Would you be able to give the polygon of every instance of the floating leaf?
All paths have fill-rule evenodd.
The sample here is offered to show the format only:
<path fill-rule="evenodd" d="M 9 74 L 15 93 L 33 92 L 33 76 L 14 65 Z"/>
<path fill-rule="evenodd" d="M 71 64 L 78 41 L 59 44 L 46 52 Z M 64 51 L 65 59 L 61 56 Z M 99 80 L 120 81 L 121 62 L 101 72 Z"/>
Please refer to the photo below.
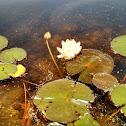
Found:
<path fill-rule="evenodd" d="M 116 53 L 118 53 L 124 56 L 126 56 L 126 35 L 121 35 L 123 36 L 116 37 L 116 38 L 112 40 L 111 45 L 112 50 Z"/>
<path fill-rule="evenodd" d="M 74 126 L 100 126 L 97 122 L 97 121 L 93 119 L 92 115 L 88 113 L 87 112 L 84 116 L 79 119 L 80 120 L 75 121 Z"/>
<path fill-rule="evenodd" d="M 9 74 L 15 73 L 17 69 L 16 65 L 8 63 L 9 64 L 0 64 L 0 80 L 8 79 L 10 77 Z"/>
<path fill-rule="evenodd" d="M 115 105 L 120 106 L 118 105 L 126 104 L 126 84 L 122 84 L 120 85 L 119 85 L 114 88 L 113 89 L 111 93 L 111 99 Z"/>
<path fill-rule="evenodd" d="M 13 49 L 8 49 L 4 51 L 3 50 L 0 54 L 0 61 L 4 63 L 13 63 L 16 59 L 16 61 L 20 61 L 24 59 L 27 55 L 26 51 L 24 49 L 20 48 L 11 48 Z"/>
<path fill-rule="evenodd" d="M 17 70 L 14 74 L 10 74 L 10 76 L 14 77 L 18 77 L 22 75 L 26 72 L 26 68 L 21 64 L 18 64 L 17 66 Z"/>
<path fill-rule="evenodd" d="M 111 91 L 114 87 L 114 85 L 118 83 L 118 80 L 113 76 L 109 74 L 105 73 L 96 73 L 93 77 L 92 81 L 95 86 L 105 91 Z"/>
<path fill-rule="evenodd" d="M 123 112 L 126 117 L 126 104 L 121 110 L 122 114 Z"/>
<path fill-rule="evenodd" d="M 82 51 L 82 55 L 76 56 L 78 57 L 74 60 L 66 62 L 66 68 L 69 74 L 72 75 L 79 74 L 80 72 L 79 81 L 81 81 L 85 83 L 91 84 L 92 79 L 92 75 L 94 75 L 96 73 L 106 73 L 110 74 L 112 71 L 114 66 L 114 62 L 112 58 L 107 54 L 105 54 L 98 50 L 92 49 L 83 49 Z"/>
<path fill-rule="evenodd" d="M 0 35 L 0 50 L 1 50 L 7 46 L 8 45 L 8 41 L 6 37 L 5 39 L 5 37 Z"/>
<path fill-rule="evenodd" d="M 38 109 L 41 110 L 46 117 L 48 119 L 55 122 L 65 123 L 70 122 L 76 120 L 76 119 L 79 115 L 83 115 L 88 112 L 87 108 L 86 104 L 87 105 L 89 100 L 93 100 L 95 95 L 91 94 L 92 92 L 88 87 L 80 83 L 75 84 L 75 82 L 70 80 L 65 79 L 61 79 L 59 80 L 53 81 L 48 83 L 43 86 L 38 90 L 35 99 L 34 97 L 34 102 Z"/>

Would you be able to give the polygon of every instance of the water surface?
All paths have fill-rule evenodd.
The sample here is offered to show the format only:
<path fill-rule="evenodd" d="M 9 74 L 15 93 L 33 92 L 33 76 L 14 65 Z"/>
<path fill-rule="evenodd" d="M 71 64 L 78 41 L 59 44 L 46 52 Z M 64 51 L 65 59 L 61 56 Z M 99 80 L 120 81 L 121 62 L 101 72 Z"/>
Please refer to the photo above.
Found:
<path fill-rule="evenodd" d="M 64 60 L 57 59 L 57 55 L 58 53 L 56 49 L 57 46 L 61 46 L 61 40 L 71 39 L 72 38 L 76 40 L 76 41 L 80 41 L 83 48 L 91 48 L 100 50 L 109 54 L 114 58 L 115 64 L 114 70 L 112 73 L 120 82 L 126 73 L 126 61 L 125 57 L 113 53 L 113 52 L 110 48 L 110 43 L 112 39 L 120 35 L 126 34 L 126 1 L 124 0 L 77 0 L 79 1 L 73 0 L 29 0 L 25 1 L 25 0 L 19 1 L 21 0 L 0 0 L 0 34 L 8 38 L 9 44 L 8 48 L 16 47 L 23 48 L 27 51 L 28 55 L 27 59 L 26 59 L 21 62 L 27 69 L 27 73 L 24 79 L 38 84 L 42 84 L 51 80 L 59 79 L 60 77 L 54 65 L 47 49 L 45 41 L 43 38 L 44 33 L 48 31 L 52 33 L 52 37 L 49 43 L 55 58 L 65 77 L 67 74 L 64 65 Z M 8 85 L 13 82 L 7 81 Z M 29 89 L 34 92 L 34 88 Z M 0 82 L 4 84 L 6 82 Z"/>

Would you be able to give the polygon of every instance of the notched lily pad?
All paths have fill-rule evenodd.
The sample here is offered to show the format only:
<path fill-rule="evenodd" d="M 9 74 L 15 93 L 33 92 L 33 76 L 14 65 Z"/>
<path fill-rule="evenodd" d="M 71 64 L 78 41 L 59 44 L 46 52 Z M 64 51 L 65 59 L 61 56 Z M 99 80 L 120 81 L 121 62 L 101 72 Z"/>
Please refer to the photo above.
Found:
<path fill-rule="evenodd" d="M 98 50 L 92 49 L 83 49 L 82 51 L 82 55 L 76 56 L 78 57 L 74 60 L 66 62 L 66 68 L 69 74 L 71 75 L 80 74 L 79 79 L 79 81 L 81 81 L 85 83 L 91 84 L 92 79 L 92 75 L 94 75 L 96 73 L 106 73 L 110 74 L 112 71 L 114 66 L 114 62 L 112 58 L 109 55 L 102 52 Z"/>
<path fill-rule="evenodd" d="M 6 37 L 5 39 L 5 37 L 0 35 L 0 50 L 1 50 L 7 46 L 8 45 L 8 41 Z"/>
<path fill-rule="evenodd" d="M 34 99 L 34 102 L 37 108 L 42 111 L 42 112 L 46 117 L 48 119 L 55 122 L 64 123 L 71 122 L 75 120 L 80 115 L 84 116 L 83 115 L 88 112 L 87 105 L 89 101 L 90 100 L 94 100 L 94 95 L 90 93 L 92 93 L 92 92 L 88 87 L 84 85 L 79 83 L 75 84 L 75 82 L 70 80 L 65 79 L 61 79 L 59 80 L 53 81 L 48 83 L 43 86 L 37 91 L 36 96 Z"/>
<path fill-rule="evenodd" d="M 111 47 L 114 52 L 115 53 L 122 54 L 120 55 L 126 56 L 126 35 L 122 35 L 122 36 L 117 37 L 114 39 L 113 39 L 111 43 Z"/>
<path fill-rule="evenodd" d="M 8 49 L 6 50 L 1 52 L 0 55 L 0 61 L 4 63 L 13 63 L 15 61 L 20 61 L 24 59 L 25 57 L 26 59 L 27 54 L 25 50 L 21 48 L 10 48 L 12 49 Z"/>
<path fill-rule="evenodd" d="M 105 92 L 110 91 L 114 88 L 115 84 L 119 83 L 118 82 L 118 80 L 113 76 L 109 74 L 105 73 L 96 73 L 93 77 L 92 81 L 94 85 L 100 89 L 104 90 Z"/>
<path fill-rule="evenodd" d="M 113 89 L 111 93 L 111 99 L 116 106 L 117 106 L 121 105 L 126 104 L 126 84 L 122 84 L 120 85 L 119 85 L 114 88 Z"/>
<path fill-rule="evenodd" d="M 9 64 L 0 64 L 0 80 L 8 79 L 10 76 L 9 74 L 15 73 L 17 69 L 16 65 L 8 63 Z"/>

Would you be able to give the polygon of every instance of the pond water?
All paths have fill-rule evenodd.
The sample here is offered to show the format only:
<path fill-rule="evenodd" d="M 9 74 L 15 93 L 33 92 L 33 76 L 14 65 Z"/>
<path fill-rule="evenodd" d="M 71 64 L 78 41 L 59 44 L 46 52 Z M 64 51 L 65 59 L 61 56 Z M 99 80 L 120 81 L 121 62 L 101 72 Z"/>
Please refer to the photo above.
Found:
<path fill-rule="evenodd" d="M 126 0 L 63 0 L 22 0 L 22 1 L 16 0 L 0 0 L 0 35 L 4 36 L 9 40 L 9 44 L 7 48 L 19 47 L 25 49 L 27 52 L 27 59 L 24 59 L 21 63 L 27 68 L 27 73 L 23 79 L 37 84 L 43 84 L 49 81 L 59 79 L 60 77 L 49 54 L 46 44 L 45 40 L 43 37 L 48 30 L 52 36 L 49 42 L 52 52 L 56 61 L 64 76 L 68 75 L 64 66 L 65 63 L 63 59 L 58 59 L 57 57 L 58 53 L 55 47 L 61 47 L 61 41 L 68 39 L 74 39 L 81 42 L 81 46 L 86 49 L 90 48 L 99 50 L 109 54 L 114 60 L 115 67 L 112 73 L 118 80 L 120 82 L 126 74 L 126 58 L 118 54 L 114 54 L 110 47 L 111 40 L 118 36 L 126 34 Z M 0 124 L 3 125 L 20 125 L 23 115 L 23 111 L 22 106 L 14 106 L 15 101 L 24 104 L 24 98 L 23 83 L 19 80 L 11 79 L 9 80 L 1 81 L 1 85 L 12 85 L 7 89 L 1 88 L 0 97 L 2 97 L 8 89 L 10 92 L 7 94 L 9 95 L 13 93 L 12 100 L 11 102 L 3 101 L 6 105 L 5 109 L 9 111 L 13 108 L 13 112 L 10 111 L 11 115 L 5 116 L 6 112 L 2 108 L 0 113 L 5 113 L 0 118 Z M 31 95 L 33 95 L 37 87 L 27 83 L 27 90 L 29 90 L 29 100 Z M 1 99 L 0 104 L 4 103 Z M 16 84 L 21 86 L 12 86 Z M 17 98 L 14 97 L 16 93 L 17 94 Z M 19 119 L 18 122 L 14 120 Z M 108 123 L 104 125 L 109 125 Z M 13 90 L 12 93 L 10 90 Z M 7 122 L 5 121 L 10 120 Z"/>

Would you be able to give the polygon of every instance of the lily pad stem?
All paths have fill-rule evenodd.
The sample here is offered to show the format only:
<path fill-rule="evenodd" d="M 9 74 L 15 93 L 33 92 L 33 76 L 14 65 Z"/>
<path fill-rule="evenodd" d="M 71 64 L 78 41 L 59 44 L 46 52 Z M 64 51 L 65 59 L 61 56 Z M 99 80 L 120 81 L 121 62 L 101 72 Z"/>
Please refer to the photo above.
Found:
<path fill-rule="evenodd" d="M 45 33 L 44 37 L 46 40 L 47 47 L 51 56 L 54 63 L 59 73 L 61 78 L 63 78 L 63 76 L 55 60 L 52 53 L 48 43 L 48 39 L 50 38 L 46 37 L 45 37 L 47 33 L 50 34 L 48 32 L 46 33 Z"/>

